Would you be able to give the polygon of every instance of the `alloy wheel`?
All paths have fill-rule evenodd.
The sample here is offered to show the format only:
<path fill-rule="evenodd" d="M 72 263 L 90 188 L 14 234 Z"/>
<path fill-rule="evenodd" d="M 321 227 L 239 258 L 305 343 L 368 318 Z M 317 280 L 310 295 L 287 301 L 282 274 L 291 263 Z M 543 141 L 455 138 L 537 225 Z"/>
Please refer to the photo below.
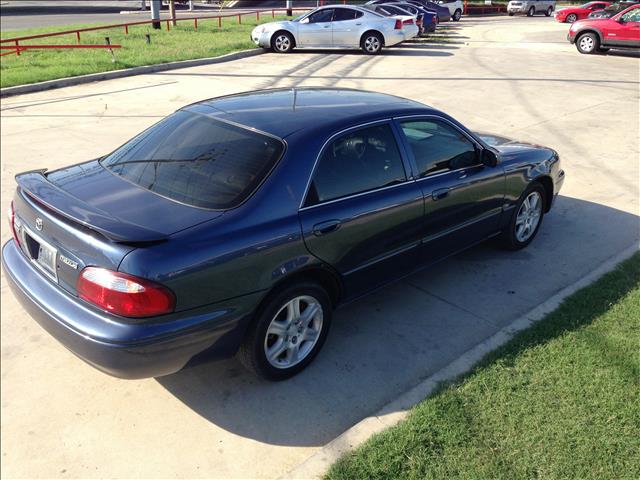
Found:
<path fill-rule="evenodd" d="M 376 53 L 380 50 L 381 46 L 381 43 L 379 38 L 375 36 L 369 36 L 365 38 L 364 43 L 364 47 L 367 52 L 372 53 Z"/>
<path fill-rule="evenodd" d="M 579 46 L 582 51 L 588 53 L 594 50 L 595 46 L 595 44 L 594 40 L 590 36 L 586 35 L 579 40 Z"/>
<path fill-rule="evenodd" d="M 290 368 L 304 360 L 313 350 L 320 336 L 323 326 L 323 309 L 320 301 L 311 296 L 305 295 L 296 297 L 289 301 L 276 313 L 267 329 L 264 341 L 264 349 L 267 360 L 273 367 L 281 369 Z"/>
<path fill-rule="evenodd" d="M 539 192 L 533 191 L 525 198 L 518 211 L 515 224 L 515 235 L 517 240 L 522 243 L 528 241 L 535 232 L 540 222 L 542 214 L 542 198 Z"/>
<path fill-rule="evenodd" d="M 571 14 L 567 16 L 566 21 L 569 23 L 575 23 L 573 22 L 577 21 L 577 15 L 573 14 Z"/>
<path fill-rule="evenodd" d="M 287 52 L 290 50 L 291 46 L 291 42 L 290 38 L 286 35 L 282 34 L 282 35 L 277 36 L 274 42 L 275 48 L 280 52 Z"/>

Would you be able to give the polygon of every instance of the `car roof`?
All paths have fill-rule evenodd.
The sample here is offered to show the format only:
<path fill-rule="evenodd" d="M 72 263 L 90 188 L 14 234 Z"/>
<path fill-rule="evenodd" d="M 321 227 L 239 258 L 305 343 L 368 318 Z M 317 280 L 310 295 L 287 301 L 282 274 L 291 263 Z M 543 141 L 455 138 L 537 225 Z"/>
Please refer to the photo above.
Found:
<path fill-rule="evenodd" d="M 324 129 L 329 123 L 340 128 L 345 128 L 357 122 L 368 121 L 407 114 L 436 112 L 428 106 L 411 100 L 387 94 L 344 88 L 297 87 L 277 89 L 259 90 L 209 99 L 186 106 L 182 109 L 193 111 L 251 128 L 282 138 L 302 129 L 310 131 Z"/>

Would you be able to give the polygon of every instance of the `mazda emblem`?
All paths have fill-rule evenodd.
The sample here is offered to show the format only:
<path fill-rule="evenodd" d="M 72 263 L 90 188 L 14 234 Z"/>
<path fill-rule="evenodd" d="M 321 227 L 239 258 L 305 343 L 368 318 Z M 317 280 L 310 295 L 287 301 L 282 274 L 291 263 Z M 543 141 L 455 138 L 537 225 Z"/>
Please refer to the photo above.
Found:
<path fill-rule="evenodd" d="M 43 228 L 43 220 L 40 218 L 36 218 L 35 222 L 35 226 L 38 231 L 41 231 Z"/>

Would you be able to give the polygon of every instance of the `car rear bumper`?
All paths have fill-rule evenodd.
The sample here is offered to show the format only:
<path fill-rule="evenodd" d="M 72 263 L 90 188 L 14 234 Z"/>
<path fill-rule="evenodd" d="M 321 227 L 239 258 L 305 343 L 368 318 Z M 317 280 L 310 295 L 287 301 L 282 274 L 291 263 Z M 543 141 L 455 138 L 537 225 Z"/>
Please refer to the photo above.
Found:
<path fill-rule="evenodd" d="M 405 34 L 403 30 L 393 30 L 384 33 L 385 46 L 388 47 L 402 43 L 406 39 Z"/>
<path fill-rule="evenodd" d="M 180 370 L 197 357 L 226 357 L 234 354 L 240 344 L 250 313 L 251 307 L 258 302 L 259 295 L 255 294 L 243 297 L 234 304 L 217 304 L 206 311 L 200 309 L 187 312 L 178 318 L 178 314 L 173 314 L 170 321 L 140 324 L 133 324 L 114 321 L 117 317 L 91 309 L 38 272 L 17 248 L 13 240 L 9 240 L 2 249 L 2 262 L 9 285 L 22 306 L 43 328 L 73 353 L 100 370 L 114 376 L 124 378 L 144 378 L 166 375 Z"/>

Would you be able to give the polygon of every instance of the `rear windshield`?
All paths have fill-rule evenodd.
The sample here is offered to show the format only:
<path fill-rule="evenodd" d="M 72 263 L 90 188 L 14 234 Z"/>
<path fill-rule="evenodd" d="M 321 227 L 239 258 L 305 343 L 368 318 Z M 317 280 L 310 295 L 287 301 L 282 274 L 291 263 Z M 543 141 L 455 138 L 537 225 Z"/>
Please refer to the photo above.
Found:
<path fill-rule="evenodd" d="M 197 207 L 212 209 L 227 209 L 236 206 L 248 197 L 267 175 L 282 154 L 283 142 L 271 137 L 187 111 L 178 111 L 137 136 L 102 160 L 102 165 L 112 172 L 144 188 L 173 200 Z"/>

